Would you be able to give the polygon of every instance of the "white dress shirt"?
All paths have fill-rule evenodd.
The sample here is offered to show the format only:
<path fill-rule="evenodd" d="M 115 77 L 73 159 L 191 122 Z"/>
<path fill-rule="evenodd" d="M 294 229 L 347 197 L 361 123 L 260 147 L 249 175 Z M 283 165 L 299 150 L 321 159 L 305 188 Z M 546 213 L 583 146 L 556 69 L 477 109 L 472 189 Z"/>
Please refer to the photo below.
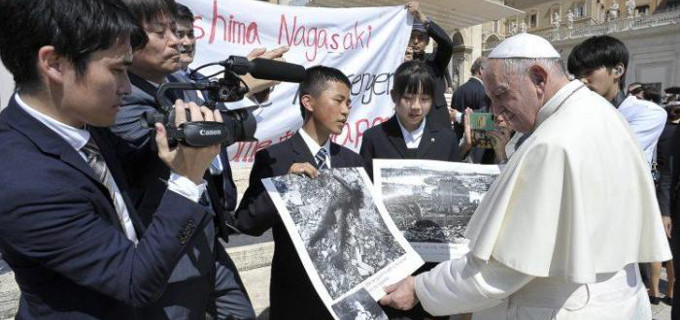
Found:
<path fill-rule="evenodd" d="M 87 163 L 87 157 L 81 149 L 86 145 L 90 138 L 90 134 L 87 130 L 70 126 L 48 116 L 26 104 L 17 93 L 15 96 L 19 106 L 30 115 L 60 136 L 79 153 L 83 160 Z M 200 197 L 205 190 L 205 181 L 200 185 L 196 185 L 189 179 L 172 172 L 168 181 L 168 189 L 181 195 L 197 203 Z M 112 177 L 113 197 L 114 207 L 121 209 L 116 211 L 127 238 L 137 244 L 138 240 L 134 227 L 130 218 L 129 213 L 116 182 Z"/>
<path fill-rule="evenodd" d="M 652 102 L 638 99 L 634 96 L 630 96 L 625 99 L 618 108 L 619 112 L 623 115 L 626 120 L 635 134 L 645 154 L 647 161 L 651 164 L 659 137 L 663 131 L 667 118 L 667 114 L 664 109 Z"/>
<path fill-rule="evenodd" d="M 410 132 L 403 126 L 397 115 L 397 119 L 405 142 L 408 149 L 417 149 L 419 145 L 423 135 L 426 121 L 425 117 L 419 126 L 414 130 Z"/>
<path fill-rule="evenodd" d="M 305 143 L 312 154 L 313 157 L 316 157 L 316 155 L 321 148 L 324 148 L 326 151 L 326 160 L 325 164 L 330 168 L 332 168 L 331 164 L 330 149 L 330 139 L 327 139 L 325 143 L 321 146 L 305 132 L 304 128 L 302 128 L 297 132 L 299 132 Z M 312 164 L 316 166 L 316 163 Z"/>

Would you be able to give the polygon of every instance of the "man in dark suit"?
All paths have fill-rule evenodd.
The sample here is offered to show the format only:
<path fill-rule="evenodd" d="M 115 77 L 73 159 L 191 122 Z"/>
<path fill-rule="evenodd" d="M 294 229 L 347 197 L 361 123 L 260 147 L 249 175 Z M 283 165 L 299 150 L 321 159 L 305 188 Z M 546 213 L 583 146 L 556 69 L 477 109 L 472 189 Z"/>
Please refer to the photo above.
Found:
<path fill-rule="evenodd" d="M 194 230 L 203 227 L 211 217 L 203 193 L 202 175 L 219 150 L 218 146 L 204 148 L 168 147 L 165 128 L 156 123 L 158 155 L 172 171 L 168 189 L 157 208 L 155 221 L 145 229 L 128 200 L 128 189 L 119 159 L 142 166 L 146 160 L 156 156 L 147 148 L 133 149 L 104 128 L 113 124 L 122 96 L 131 92 L 126 70 L 132 59 L 132 50 L 147 42 L 143 31 L 124 5 L 119 0 L 74 0 L 63 2 L 40 0 L 2 0 L 0 15 L 0 55 L 4 64 L 14 76 L 18 91 L 0 115 L 0 149 L 7 151 L 0 154 L 4 169 L 0 173 L 3 186 L 0 195 L 0 252 L 13 270 L 22 293 L 17 319 L 134 319 L 138 317 L 138 307 L 150 303 L 161 294 L 178 259 L 197 241 Z M 190 104 L 190 113 L 198 119 L 221 120 L 220 115 Z M 185 105 L 179 101 L 176 106 L 184 115 Z M 185 122 L 185 116 L 178 116 L 175 124 Z"/>
<path fill-rule="evenodd" d="M 325 168 L 358 167 L 363 166 L 359 155 L 341 146 L 331 142 L 329 138 L 331 134 L 340 134 L 349 115 L 350 94 L 351 82 L 340 70 L 319 66 L 307 70 L 306 78 L 300 85 L 300 102 L 304 123 L 302 128 L 290 139 L 258 152 L 250 176 L 250 184 L 236 213 L 237 226 L 244 234 L 259 235 L 273 227 L 275 250 L 271 268 L 270 303 L 270 320 L 303 319 L 333 319 L 316 292 L 305 270 L 285 227 L 278 216 L 276 208 L 264 188 L 261 179 L 288 174 L 304 174 L 313 178 L 318 177 L 318 169 Z"/>
<path fill-rule="evenodd" d="M 219 177 L 214 177 L 208 169 L 203 176 L 207 183 L 206 193 L 216 218 L 207 223 L 194 246 L 180 260 L 168 281 L 168 287 L 156 302 L 144 308 L 143 312 L 145 319 L 203 319 L 207 313 L 214 317 L 244 319 L 256 318 L 253 308 L 233 262 L 227 255 L 218 235 L 227 240 L 227 226 L 229 214 L 225 209 L 227 196 L 235 202 L 235 189 L 230 177 L 222 176 L 228 163 L 223 151 L 222 155 L 212 160 L 222 165 Z M 136 52 L 130 68 L 129 77 L 132 84 L 132 94 L 124 97 L 122 109 L 116 117 L 116 125 L 111 129 L 119 136 L 138 146 L 145 146 L 152 142 L 152 132 L 143 127 L 139 119 L 144 112 L 155 112 L 159 108 L 155 98 L 159 85 L 169 81 L 169 75 L 179 70 L 182 57 L 179 50 L 181 44 L 177 34 L 177 8 L 174 0 L 124 0 L 145 30 L 150 42 Z M 167 188 L 164 182 L 169 177 L 169 168 L 157 160 L 143 171 L 134 166 L 126 166 L 126 174 L 132 189 L 132 197 L 144 222 L 148 224 L 155 219 L 154 212 Z M 202 102 L 180 92 L 168 92 L 168 98 L 172 101 L 178 98 Z M 219 178 L 230 179 L 227 183 Z"/>
<path fill-rule="evenodd" d="M 673 262 L 674 266 L 674 270 L 680 270 L 680 259 L 675 257 L 680 257 L 680 130 L 673 130 L 672 138 L 667 146 L 670 151 L 665 152 L 668 156 L 665 160 L 668 166 L 664 166 L 659 187 L 666 187 L 667 181 L 664 176 L 670 171 L 670 186 L 668 186 L 670 194 L 669 216 L 671 221 L 670 234 L 671 232 L 670 242 L 672 253 L 674 257 Z M 672 319 L 676 320 L 680 320 L 680 295 L 674 293 L 672 305 Z M 680 281 L 675 280 L 674 292 L 679 292 L 680 288 Z M 664 212 L 664 203 L 660 203 L 662 210 L 662 215 Z M 677 117 L 677 114 L 673 114 L 673 117 Z M 673 111 L 673 106 L 669 108 Z M 661 201 L 666 199 L 659 199 Z"/>
<path fill-rule="evenodd" d="M 464 115 L 465 108 L 469 107 L 475 112 L 489 112 L 490 100 L 485 91 L 484 85 L 482 81 L 482 75 L 487 59 L 486 57 L 478 57 L 473 63 L 470 70 L 472 74 L 471 78 L 464 84 L 455 91 L 452 97 L 451 108 Z"/>
<path fill-rule="evenodd" d="M 454 92 L 451 103 L 451 111 L 454 115 L 455 124 L 454 129 L 457 135 L 462 137 L 464 132 L 464 122 L 465 108 L 470 108 L 475 112 L 489 112 L 490 100 L 486 94 L 484 85 L 482 81 L 482 74 L 487 61 L 487 57 L 479 57 L 474 61 L 470 70 L 472 74 L 471 78 Z M 495 156 L 492 149 L 472 148 L 469 154 L 473 163 L 478 163 L 491 164 L 495 163 Z"/>
<path fill-rule="evenodd" d="M 419 3 L 416 1 L 411 1 L 406 4 L 407 11 L 413 15 L 416 21 L 413 26 L 411 36 L 404 61 L 417 60 L 426 62 L 430 67 L 436 79 L 432 110 L 426 117 L 431 121 L 439 124 L 443 127 L 450 128 L 450 115 L 444 93 L 445 94 L 447 85 L 445 75 L 448 72 L 447 67 L 453 51 L 453 41 L 442 28 L 425 16 L 423 12 L 419 10 Z M 431 37 L 436 42 L 437 46 L 436 51 L 431 54 L 426 54 L 425 49 L 429 43 Z"/>

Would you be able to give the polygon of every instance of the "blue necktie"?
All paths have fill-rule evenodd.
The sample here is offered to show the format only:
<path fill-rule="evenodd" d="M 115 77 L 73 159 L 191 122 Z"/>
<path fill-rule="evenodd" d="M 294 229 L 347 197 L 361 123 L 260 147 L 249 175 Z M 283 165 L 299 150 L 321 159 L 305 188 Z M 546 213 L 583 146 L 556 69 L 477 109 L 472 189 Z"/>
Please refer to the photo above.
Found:
<path fill-rule="evenodd" d="M 329 169 L 329 167 L 326 162 L 327 158 L 327 152 L 325 148 L 321 148 L 317 153 L 315 156 L 316 163 L 317 165 L 317 169 Z"/>

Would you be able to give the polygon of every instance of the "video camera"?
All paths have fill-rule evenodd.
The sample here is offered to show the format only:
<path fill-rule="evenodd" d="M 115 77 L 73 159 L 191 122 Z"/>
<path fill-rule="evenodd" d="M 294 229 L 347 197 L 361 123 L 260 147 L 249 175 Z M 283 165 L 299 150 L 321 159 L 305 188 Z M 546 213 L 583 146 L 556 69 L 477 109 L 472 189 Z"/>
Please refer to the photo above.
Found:
<path fill-rule="evenodd" d="M 305 68 L 299 65 L 273 60 L 259 58 L 249 61 L 246 57 L 238 56 L 231 56 L 226 60 L 204 65 L 193 71 L 189 76 L 194 82 L 170 82 L 161 85 L 155 97 L 158 107 L 157 112 L 146 112 L 141 117 L 142 125 L 151 128 L 157 123 L 162 123 L 166 128 L 170 145 L 182 144 L 194 147 L 203 147 L 218 144 L 227 146 L 239 141 L 253 141 L 256 128 L 256 120 L 252 113 L 253 108 L 230 110 L 218 107 L 221 103 L 239 101 L 250 91 L 249 86 L 238 76 L 250 73 L 254 78 L 287 82 L 301 82 L 305 77 Z M 188 121 L 176 127 L 174 123 L 175 119 L 174 104 L 165 93 L 170 90 L 176 91 L 197 90 L 204 92 L 205 101 L 204 105 L 212 110 L 218 108 L 222 115 L 223 123 L 203 121 Z M 203 78 L 199 78 L 198 70 L 215 65 L 223 66 L 224 70 Z M 210 79 L 222 73 L 225 75 L 217 80 Z M 190 116 L 187 110 L 187 120 Z"/>

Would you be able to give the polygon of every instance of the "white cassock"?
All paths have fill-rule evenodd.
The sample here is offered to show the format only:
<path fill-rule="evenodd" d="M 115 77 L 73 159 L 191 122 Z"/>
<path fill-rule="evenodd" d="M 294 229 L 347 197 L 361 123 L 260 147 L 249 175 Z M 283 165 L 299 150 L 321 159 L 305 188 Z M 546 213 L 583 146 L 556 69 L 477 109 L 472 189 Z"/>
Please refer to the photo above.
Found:
<path fill-rule="evenodd" d="M 671 256 L 663 228 L 649 168 L 643 152 L 622 115 L 603 98 L 585 87 L 580 81 L 573 81 L 564 87 L 540 109 L 534 131 L 512 157 L 488 192 L 470 221 L 466 235 L 470 240 L 470 253 L 460 259 L 443 262 L 431 271 L 416 277 L 416 293 L 426 311 L 436 315 L 474 312 L 473 319 L 491 320 L 514 319 L 613 319 L 651 319 L 651 308 L 636 263 L 669 260 Z"/>

